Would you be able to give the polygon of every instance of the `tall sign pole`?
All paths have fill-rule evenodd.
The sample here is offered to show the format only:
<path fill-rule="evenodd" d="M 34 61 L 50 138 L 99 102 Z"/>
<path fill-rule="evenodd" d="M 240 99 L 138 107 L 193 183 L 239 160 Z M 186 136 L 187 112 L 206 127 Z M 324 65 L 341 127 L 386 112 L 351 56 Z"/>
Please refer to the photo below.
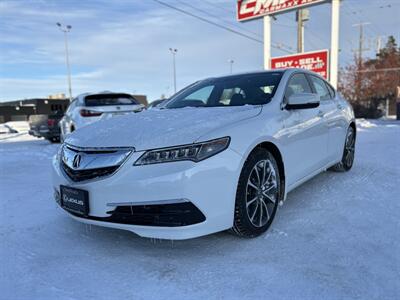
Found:
<path fill-rule="evenodd" d="M 303 53 L 304 51 L 304 23 L 309 20 L 309 10 L 307 9 L 300 9 L 296 11 L 297 31 L 297 52 L 299 53 Z"/>
<path fill-rule="evenodd" d="M 173 48 L 169 48 L 170 51 L 172 55 L 173 59 L 173 75 L 174 91 L 174 95 L 177 91 L 176 76 L 176 55 L 178 51 L 177 49 Z"/>
<path fill-rule="evenodd" d="M 271 56 L 271 16 L 267 15 L 263 17 L 264 21 L 264 69 L 268 70 L 272 67 L 270 66 Z"/>
<path fill-rule="evenodd" d="M 304 52 L 304 30 L 303 15 L 303 11 L 304 10 L 300 9 L 296 12 L 297 26 L 297 52 L 300 53 Z"/>
<path fill-rule="evenodd" d="M 69 33 L 72 27 L 71 25 L 66 25 L 66 26 L 58 22 L 56 24 L 64 34 L 65 51 L 66 59 L 67 73 L 68 87 L 69 97 L 70 103 L 72 100 L 71 75 L 69 59 L 68 37 L 67 34 L 68 33 Z"/>
<path fill-rule="evenodd" d="M 336 90 L 338 83 L 338 76 L 339 54 L 339 36 L 340 4 L 340 0 L 332 0 L 332 13 L 331 36 L 331 42 L 330 65 L 330 82 Z"/>

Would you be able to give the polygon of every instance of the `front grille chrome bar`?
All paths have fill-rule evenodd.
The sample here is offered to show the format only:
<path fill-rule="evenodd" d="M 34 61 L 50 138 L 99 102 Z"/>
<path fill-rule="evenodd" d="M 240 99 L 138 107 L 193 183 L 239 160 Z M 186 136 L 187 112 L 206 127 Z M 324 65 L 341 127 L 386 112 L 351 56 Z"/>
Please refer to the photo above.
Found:
<path fill-rule="evenodd" d="M 108 176 L 116 172 L 119 168 L 124 163 L 134 150 L 133 148 L 85 148 L 77 147 L 65 144 L 61 151 L 61 164 L 62 168 L 68 177 L 74 181 L 81 181 L 101 177 Z"/>

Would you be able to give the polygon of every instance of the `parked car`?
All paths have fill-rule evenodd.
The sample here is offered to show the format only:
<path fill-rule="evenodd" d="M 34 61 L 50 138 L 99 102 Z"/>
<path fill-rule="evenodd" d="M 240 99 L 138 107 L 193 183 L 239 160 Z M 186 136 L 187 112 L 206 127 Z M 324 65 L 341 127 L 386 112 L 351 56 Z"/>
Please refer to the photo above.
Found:
<path fill-rule="evenodd" d="M 161 109 L 149 110 L 139 114 L 110 120 L 85 127 L 69 136 L 53 161 L 53 183 L 56 200 L 73 218 L 85 223 L 129 230 L 145 237 L 172 239 L 187 239 L 229 229 L 240 236 L 255 237 L 266 231 L 273 221 L 279 202 L 283 201 L 290 191 L 319 173 L 330 168 L 337 171 L 347 171 L 352 168 L 355 150 L 356 129 L 353 111 L 349 103 L 338 94 L 330 84 L 317 74 L 302 69 L 287 69 L 206 79 L 190 86 L 174 97 Z"/>
<path fill-rule="evenodd" d="M 144 105 L 140 104 L 133 96 L 123 93 L 114 93 L 107 91 L 105 92 L 89 94 L 89 93 L 82 94 L 73 99 L 60 123 L 61 131 L 61 139 L 64 140 L 67 135 L 75 130 L 100 120 L 101 119 L 106 119 L 127 114 L 139 112 L 144 109 Z"/>
<path fill-rule="evenodd" d="M 159 108 L 162 104 L 166 102 L 169 99 L 157 99 L 159 100 L 155 100 L 150 103 L 147 107 L 147 109 Z"/>
<path fill-rule="evenodd" d="M 44 114 L 38 115 L 31 115 L 29 118 L 29 134 L 36 137 L 42 137 L 48 140 L 53 143 L 60 142 L 60 136 L 61 132 L 59 124 L 60 121 L 63 116 L 63 112 L 57 112 L 56 114 L 48 115 Z"/>

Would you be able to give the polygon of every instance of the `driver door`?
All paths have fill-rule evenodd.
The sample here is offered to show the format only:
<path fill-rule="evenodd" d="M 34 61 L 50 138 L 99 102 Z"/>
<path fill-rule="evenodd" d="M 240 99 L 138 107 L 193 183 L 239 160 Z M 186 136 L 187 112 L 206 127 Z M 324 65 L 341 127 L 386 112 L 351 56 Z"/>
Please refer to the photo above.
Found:
<path fill-rule="evenodd" d="M 327 159 L 328 135 L 328 131 L 323 121 L 322 114 L 319 107 L 314 108 L 284 110 L 284 128 L 285 136 L 284 140 L 286 151 L 286 163 L 288 186 L 294 185 L 301 180 L 324 166 Z M 290 79 L 286 88 L 285 95 L 285 100 L 293 94 L 302 93 L 313 93 L 310 83 L 304 73 L 296 73 Z"/>

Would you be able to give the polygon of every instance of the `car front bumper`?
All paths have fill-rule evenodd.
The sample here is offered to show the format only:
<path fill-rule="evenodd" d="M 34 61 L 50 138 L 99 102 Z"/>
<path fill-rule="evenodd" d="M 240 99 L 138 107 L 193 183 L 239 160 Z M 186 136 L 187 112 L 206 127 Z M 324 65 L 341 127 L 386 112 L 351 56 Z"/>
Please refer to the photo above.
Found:
<path fill-rule="evenodd" d="M 116 173 L 110 176 L 82 182 L 72 182 L 60 167 L 59 161 L 54 157 L 53 162 L 53 187 L 57 196 L 60 192 L 60 185 L 68 186 L 88 191 L 89 197 L 89 212 L 88 216 L 83 217 L 67 212 L 72 218 L 85 223 L 108 227 L 128 230 L 144 237 L 167 239 L 188 239 L 232 228 L 236 190 L 242 164 L 242 157 L 234 151 L 229 148 L 219 154 L 197 163 L 186 161 L 137 166 L 132 165 L 144 152 L 133 152 Z M 142 225 L 147 223 L 140 221 L 141 226 L 136 224 L 134 211 L 129 217 L 129 207 L 137 208 L 141 211 L 154 205 L 175 204 L 179 207 L 179 203 L 191 203 L 205 217 L 194 222 L 186 222 L 187 225 L 180 226 L 179 222 L 165 226 L 161 222 L 156 225 Z M 112 218 L 121 207 L 127 212 L 123 220 Z M 186 213 L 190 213 L 186 205 L 182 208 Z M 178 209 L 175 214 L 183 211 Z M 136 225 L 132 225 L 132 220 Z"/>

